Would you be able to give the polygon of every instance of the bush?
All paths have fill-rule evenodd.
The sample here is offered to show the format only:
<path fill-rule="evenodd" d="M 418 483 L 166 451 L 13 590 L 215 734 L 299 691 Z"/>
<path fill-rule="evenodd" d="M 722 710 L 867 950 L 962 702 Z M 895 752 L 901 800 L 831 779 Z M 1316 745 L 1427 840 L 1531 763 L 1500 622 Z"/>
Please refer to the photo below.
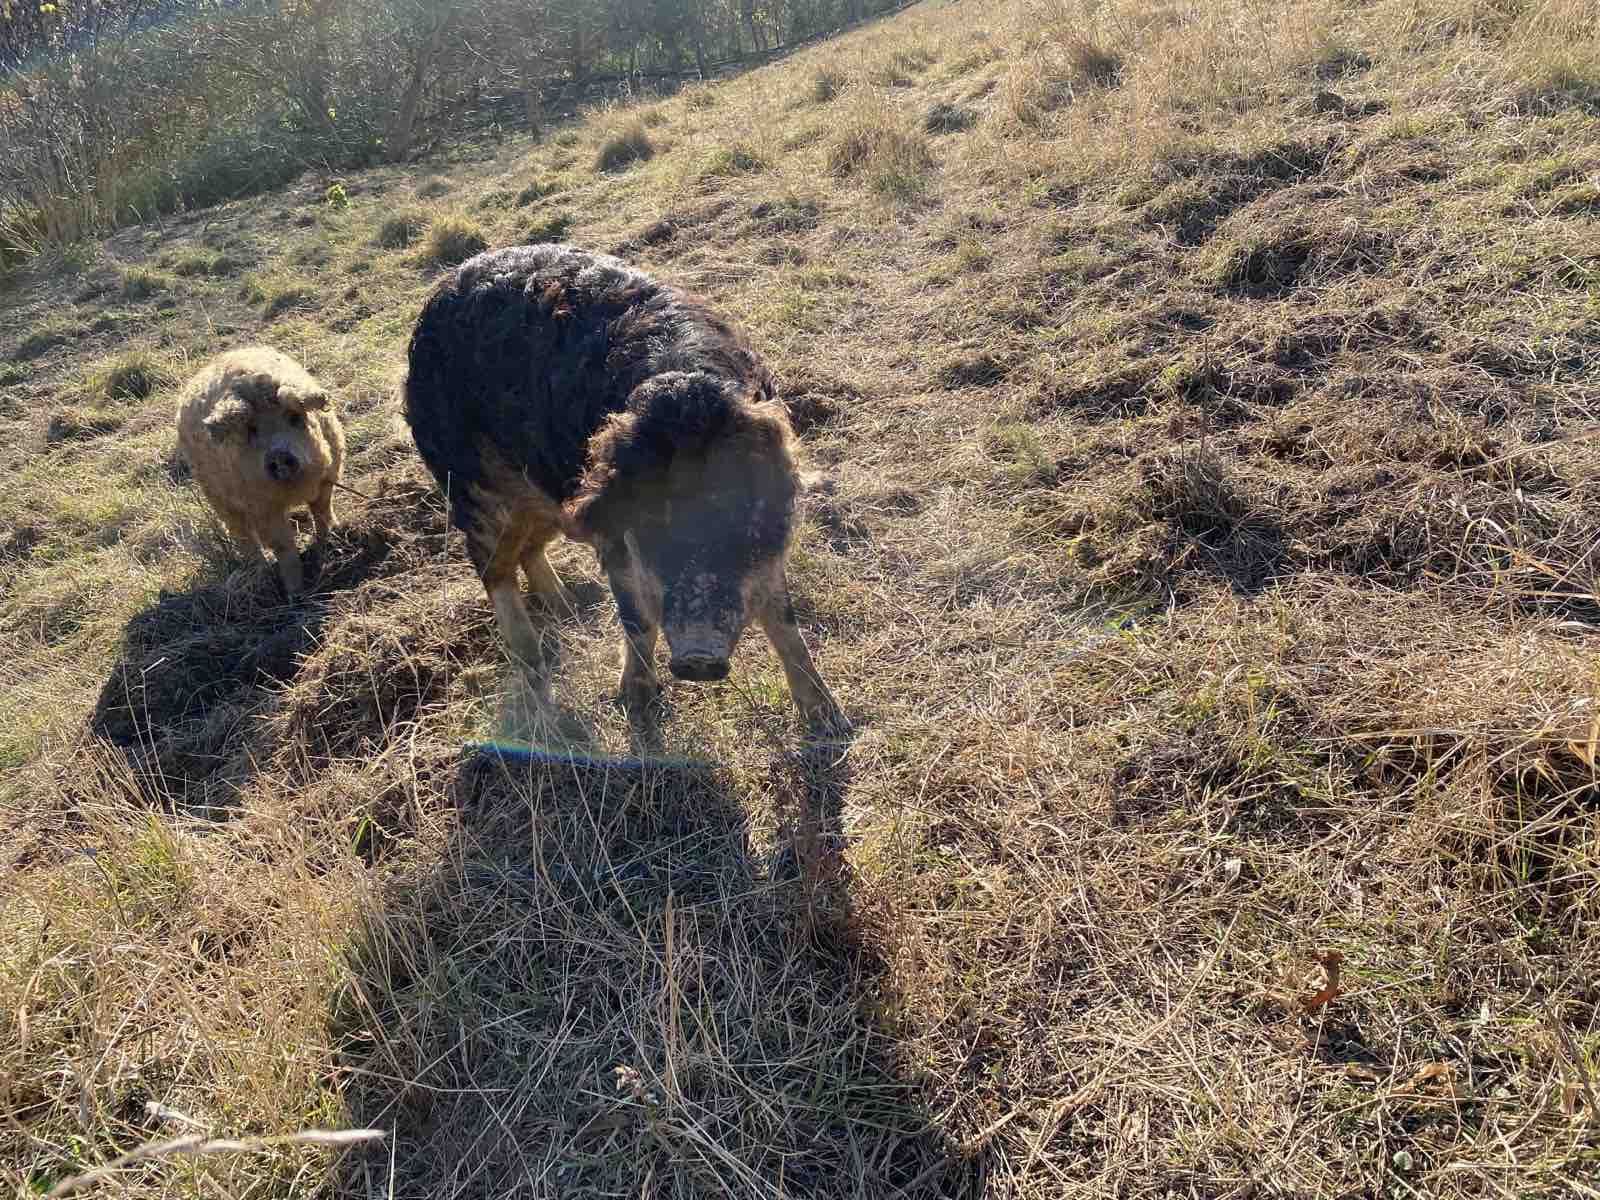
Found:
<path fill-rule="evenodd" d="M 450 266 L 460 263 L 487 249 L 489 244 L 481 228 L 469 219 L 459 215 L 450 215 L 439 219 L 430 227 L 422 248 L 422 257 L 435 265 Z"/>
<path fill-rule="evenodd" d="M 611 134 L 600 144 L 595 161 L 595 169 L 604 172 L 620 171 L 638 162 L 647 160 L 655 154 L 655 148 L 643 123 L 636 120 Z"/>

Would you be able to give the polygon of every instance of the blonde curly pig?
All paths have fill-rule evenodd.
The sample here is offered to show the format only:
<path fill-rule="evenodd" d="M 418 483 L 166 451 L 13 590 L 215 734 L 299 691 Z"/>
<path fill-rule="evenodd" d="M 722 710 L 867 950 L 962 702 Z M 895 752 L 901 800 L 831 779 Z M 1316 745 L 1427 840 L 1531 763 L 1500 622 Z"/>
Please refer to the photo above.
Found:
<path fill-rule="evenodd" d="M 343 468 L 345 434 L 324 386 L 295 361 L 273 348 L 256 346 L 232 350 L 215 357 L 185 384 L 178 402 L 178 443 L 198 486 L 231 535 L 257 560 L 262 562 L 262 543 L 272 548 L 285 592 L 292 598 L 304 589 L 304 574 L 289 511 L 307 505 L 314 521 L 318 562 L 334 522 L 332 495 Z"/>

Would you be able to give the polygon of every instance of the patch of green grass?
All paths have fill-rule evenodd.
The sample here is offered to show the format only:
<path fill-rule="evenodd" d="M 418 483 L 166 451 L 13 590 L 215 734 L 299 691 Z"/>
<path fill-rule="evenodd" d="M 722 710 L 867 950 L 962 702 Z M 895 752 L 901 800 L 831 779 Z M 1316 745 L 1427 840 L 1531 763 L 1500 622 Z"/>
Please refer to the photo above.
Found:
<path fill-rule="evenodd" d="M 463 215 L 451 214 L 439 218 L 430 225 L 420 251 L 424 261 L 441 266 L 456 265 L 487 249 L 490 244 L 481 227 Z"/>
<path fill-rule="evenodd" d="M 962 238 L 958 244 L 953 257 L 954 266 L 957 271 L 966 273 L 986 271 L 994 260 L 994 253 L 983 241 L 973 235 Z"/>
<path fill-rule="evenodd" d="M 132 301 L 142 301 L 170 291 L 174 284 L 173 279 L 165 274 L 145 268 L 134 268 L 124 272 L 122 282 L 122 294 L 125 299 Z"/>
<path fill-rule="evenodd" d="M 235 259 L 225 253 L 213 253 L 194 251 L 175 257 L 172 269 L 174 274 L 180 277 L 222 277 L 234 274 L 241 268 L 241 264 Z"/>
<path fill-rule="evenodd" d="M 871 190 L 888 199 L 903 202 L 915 200 L 927 190 L 929 173 L 935 161 L 925 132 L 919 127 L 910 126 L 894 111 L 880 104 L 869 104 L 856 113 L 835 136 L 826 156 L 827 170 L 836 178 L 860 177 Z"/>
<path fill-rule="evenodd" d="M 1139 209 L 1155 200 L 1162 192 L 1162 185 L 1151 178 L 1141 177 L 1122 181 L 1114 191 L 1112 198 L 1119 206 L 1129 210 Z M 1193 187 L 1197 185 L 1186 183 L 1185 187 Z"/>
<path fill-rule="evenodd" d="M 791 193 L 775 199 L 762 201 L 751 208 L 751 215 L 758 229 L 766 233 L 782 233 L 799 232 L 816 228 L 821 218 L 821 207 L 816 199 Z"/>
<path fill-rule="evenodd" d="M 596 170 L 608 173 L 619 172 L 654 156 L 656 149 L 643 122 L 635 120 L 614 131 L 603 139 L 596 152 L 594 164 Z"/>
<path fill-rule="evenodd" d="M 1600 183 L 1583 180 L 1555 190 L 1549 196 L 1549 212 L 1555 215 L 1579 215 L 1600 213 Z"/>
<path fill-rule="evenodd" d="M 530 242 L 557 242 L 562 240 L 575 223 L 573 216 L 566 212 L 548 212 L 533 216 L 525 226 L 524 235 Z"/>
<path fill-rule="evenodd" d="M 1044 448 L 1035 429 L 1026 424 L 1014 422 L 996 424 L 988 430 L 984 439 L 985 447 L 991 456 L 1004 463 L 1008 480 L 1019 487 L 1054 483 L 1056 476 L 1055 461 Z"/>
<path fill-rule="evenodd" d="M 731 146 L 720 147 L 710 155 L 702 176 L 708 178 L 754 173 L 766 169 L 768 163 L 755 148 L 746 143 L 737 143 Z"/>
<path fill-rule="evenodd" d="M 488 191 L 479 196 L 473 203 L 472 207 L 476 211 L 490 214 L 511 208 L 516 202 L 517 194 L 508 188 L 496 188 Z"/>

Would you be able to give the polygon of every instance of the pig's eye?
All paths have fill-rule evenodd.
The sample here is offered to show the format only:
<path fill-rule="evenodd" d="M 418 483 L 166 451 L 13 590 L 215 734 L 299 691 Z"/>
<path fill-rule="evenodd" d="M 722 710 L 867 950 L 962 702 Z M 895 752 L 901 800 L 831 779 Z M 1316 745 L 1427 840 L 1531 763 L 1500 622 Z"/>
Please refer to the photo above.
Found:
<path fill-rule="evenodd" d="M 254 441 L 258 434 L 258 428 L 256 424 L 252 423 L 246 427 L 246 436 L 248 441 Z"/>
<path fill-rule="evenodd" d="M 304 423 L 304 415 L 297 413 L 288 416 L 288 424 L 293 428 L 300 428 Z"/>

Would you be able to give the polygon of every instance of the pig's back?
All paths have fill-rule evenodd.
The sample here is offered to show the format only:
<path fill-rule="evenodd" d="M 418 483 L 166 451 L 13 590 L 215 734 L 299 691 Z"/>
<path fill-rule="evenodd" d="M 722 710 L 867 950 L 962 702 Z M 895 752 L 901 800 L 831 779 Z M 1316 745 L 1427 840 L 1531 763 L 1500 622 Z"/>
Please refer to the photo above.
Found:
<path fill-rule="evenodd" d="M 650 375 L 694 361 L 694 368 L 742 377 L 761 369 L 736 335 L 685 295 L 611 257 L 563 245 L 537 245 L 494 250 L 470 259 L 439 283 L 426 302 L 411 336 L 404 411 L 421 455 L 442 486 L 449 476 L 455 487 L 485 479 L 485 446 L 556 500 L 573 495 L 585 462 L 588 440 L 610 414 L 622 410 L 632 389 Z"/>

